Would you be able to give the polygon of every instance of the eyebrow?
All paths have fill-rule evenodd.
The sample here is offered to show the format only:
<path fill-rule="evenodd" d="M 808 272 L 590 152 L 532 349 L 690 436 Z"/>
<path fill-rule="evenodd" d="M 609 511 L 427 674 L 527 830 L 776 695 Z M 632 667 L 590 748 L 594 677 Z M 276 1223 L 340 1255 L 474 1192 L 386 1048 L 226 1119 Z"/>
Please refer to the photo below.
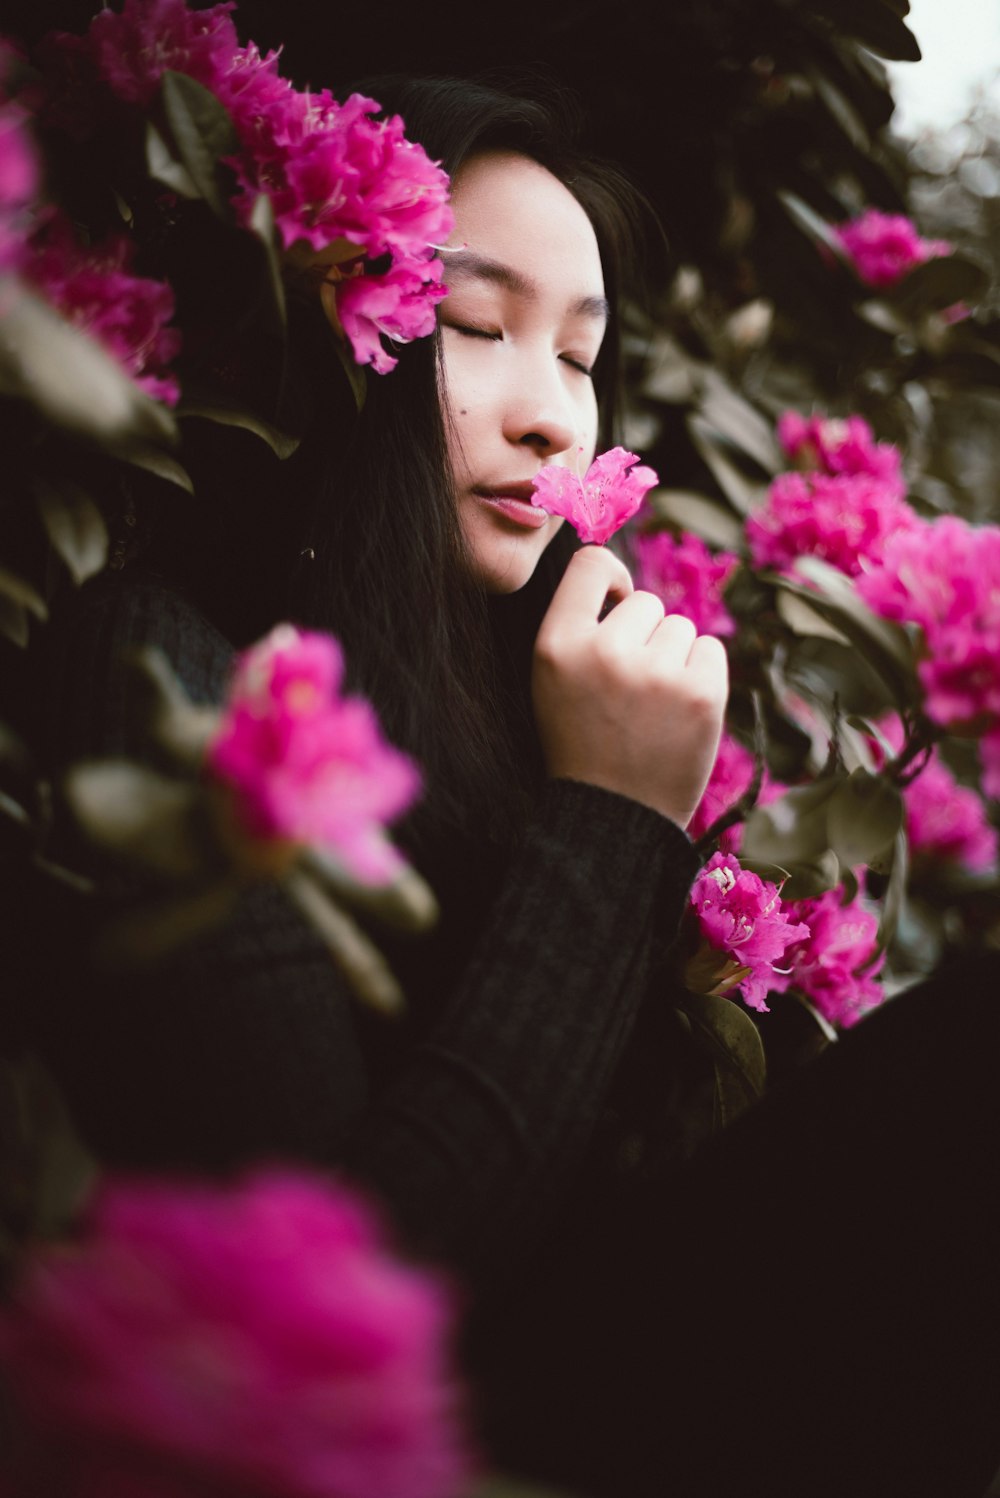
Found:
<path fill-rule="evenodd" d="M 538 291 L 535 283 L 518 270 L 504 263 L 468 250 L 462 250 L 445 255 L 445 279 L 468 277 L 475 277 L 497 285 L 527 300 L 537 299 Z M 610 306 L 607 298 L 601 295 L 590 295 L 580 299 L 569 308 L 570 314 L 607 320 L 610 314 Z"/>

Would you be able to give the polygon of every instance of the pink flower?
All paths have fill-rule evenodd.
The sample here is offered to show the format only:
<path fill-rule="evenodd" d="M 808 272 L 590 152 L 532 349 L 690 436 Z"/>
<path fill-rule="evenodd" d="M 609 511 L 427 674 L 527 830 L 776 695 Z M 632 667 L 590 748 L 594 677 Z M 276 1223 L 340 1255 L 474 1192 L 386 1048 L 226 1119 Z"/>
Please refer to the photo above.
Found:
<path fill-rule="evenodd" d="M 408 808 L 419 790 L 419 776 L 412 761 L 383 741 L 373 709 L 363 699 L 339 696 L 344 664 L 338 643 L 326 636 L 299 632 L 285 624 L 239 658 L 224 721 L 207 754 L 210 771 L 233 790 L 241 819 L 252 836 L 328 846 L 359 879 L 380 884 L 399 871 L 400 858 L 385 836 L 384 825 Z"/>
<path fill-rule="evenodd" d="M 337 283 L 334 289 L 337 314 L 359 364 L 371 363 L 378 374 L 392 370 L 398 361 L 386 352 L 381 342 L 380 333 L 401 344 L 434 332 L 436 302 L 446 294 L 446 289 L 441 283 L 442 266 L 439 260 L 401 263 L 380 276 L 355 276 Z"/>
<path fill-rule="evenodd" d="M 973 527 L 955 516 L 946 516 L 934 521 L 914 523 L 887 539 L 881 565 L 859 577 L 858 593 L 873 610 L 888 619 L 918 625 L 924 633 L 924 651 L 917 670 L 925 692 L 925 709 L 932 720 L 946 727 L 992 726 L 1000 716 L 1000 526 Z"/>
<path fill-rule="evenodd" d="M 771 484 L 765 504 L 746 520 L 746 534 L 755 566 L 786 568 L 800 555 L 819 556 L 851 576 L 858 576 L 865 562 L 880 560 L 887 539 L 914 525 L 917 517 L 901 496 L 898 484 L 866 473 L 829 475 L 821 473 L 787 473 L 778 476 Z"/>
<path fill-rule="evenodd" d="M 738 986 L 748 1007 L 767 1013 L 766 997 L 769 989 L 783 987 L 783 975 L 777 969 L 785 965 L 783 959 L 788 945 L 808 935 L 809 928 L 791 919 L 775 885 L 742 868 L 735 855 L 721 852 L 714 854 L 694 882 L 690 898 L 702 940 L 733 963 L 729 986 Z"/>
<path fill-rule="evenodd" d="M 884 993 L 876 978 L 884 963 L 884 953 L 872 961 L 877 946 L 878 920 L 860 903 L 860 896 L 844 905 L 842 885 L 815 898 L 788 903 L 788 915 L 801 921 L 803 937 L 786 950 L 783 965 L 792 971 L 784 979 L 783 988 L 793 987 L 805 995 L 831 1024 L 847 1028 L 883 1001 Z"/>
<path fill-rule="evenodd" d="M 778 419 L 778 438 L 784 450 L 800 469 L 809 470 L 815 469 L 832 476 L 868 476 L 895 490 L 901 500 L 905 493 L 898 449 L 892 444 L 875 442 L 871 427 L 860 416 L 852 415 L 844 419 L 828 418 L 821 415 L 806 417 L 795 411 L 787 411 Z"/>
<path fill-rule="evenodd" d="M 940 861 L 978 872 L 994 867 L 997 857 L 997 831 L 988 820 L 983 802 L 973 789 L 960 785 L 935 750 L 918 776 L 903 789 L 908 837 L 913 856 L 927 862 Z"/>
<path fill-rule="evenodd" d="M 180 351 L 180 333 L 168 325 L 174 313 L 174 295 L 168 284 L 131 274 L 134 245 L 123 235 L 87 249 L 78 244 L 67 221 L 54 217 L 32 243 L 23 268 L 25 275 L 68 320 L 92 336 L 123 364 L 141 388 L 153 397 L 173 405 L 179 397 L 179 386 L 167 367 Z"/>
<path fill-rule="evenodd" d="M 125 0 L 120 12 L 105 8 L 92 19 L 86 42 L 100 76 L 122 101 L 147 107 L 156 97 L 164 71 L 185 73 L 219 96 L 234 54 L 239 51 L 238 37 L 230 17 L 236 7 L 233 0 L 203 10 L 191 9 L 185 0 Z"/>
<path fill-rule="evenodd" d="M 35 148 L 25 128 L 24 112 L 17 104 L 7 99 L 5 81 L 14 55 L 0 38 L 0 273 L 17 268 L 23 257 L 25 236 L 27 231 L 26 212 L 38 189 L 38 166 Z"/>
<path fill-rule="evenodd" d="M 458 1402 L 446 1352 L 451 1318 L 449 1298 L 428 1273 L 404 1266 L 388 1254 L 370 1216 L 344 1188 L 322 1177 L 269 1171 L 228 1186 L 120 1180 L 103 1185 L 78 1239 L 34 1250 L 0 1318 L 0 1368 L 18 1433 L 4 1448 L 5 1474 L 20 1498 L 123 1498 L 138 1494 L 167 1498 L 449 1498 L 463 1488 L 469 1466 L 456 1416 Z"/>
<path fill-rule="evenodd" d="M 692 840 L 697 841 L 717 819 L 734 806 L 750 786 L 754 771 L 754 759 L 751 753 L 727 733 L 723 732 L 711 774 L 704 793 L 687 829 Z M 721 845 L 723 851 L 736 853 L 741 839 L 741 828 L 735 825 L 723 834 Z"/>
<path fill-rule="evenodd" d="M 657 474 L 647 466 L 632 467 L 639 461 L 637 456 L 620 447 L 616 447 L 596 457 L 582 480 L 567 467 L 553 465 L 545 467 L 536 478 L 531 503 L 549 513 L 567 518 L 584 543 L 603 544 L 638 510 L 648 490 L 658 482 Z"/>
<path fill-rule="evenodd" d="M 944 241 L 929 241 L 921 238 L 912 222 L 903 215 L 891 215 L 869 208 L 858 218 L 833 227 L 833 231 L 853 263 L 860 279 L 872 287 L 885 287 L 895 284 L 916 266 L 931 258 L 950 254 L 952 246 Z"/>
<path fill-rule="evenodd" d="M 723 602 L 722 593 L 739 560 L 735 554 L 724 552 L 714 555 L 700 538 L 687 534 L 676 540 L 667 532 L 636 535 L 634 543 L 638 564 L 638 586 L 657 595 L 669 613 L 678 613 L 691 620 L 700 633 L 728 636 L 735 632 L 735 622 Z"/>

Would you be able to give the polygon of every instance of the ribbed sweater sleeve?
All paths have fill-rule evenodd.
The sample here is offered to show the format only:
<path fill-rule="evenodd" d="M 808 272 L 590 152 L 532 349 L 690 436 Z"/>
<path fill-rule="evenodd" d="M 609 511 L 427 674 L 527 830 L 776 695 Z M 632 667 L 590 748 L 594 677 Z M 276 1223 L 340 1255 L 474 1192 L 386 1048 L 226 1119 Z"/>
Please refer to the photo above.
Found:
<path fill-rule="evenodd" d="M 352 1001 L 318 938 L 273 885 L 253 889 L 227 924 L 136 983 L 100 984 L 82 1008 L 75 993 L 50 1031 L 53 1055 L 84 1127 L 106 1157 L 132 1165 L 227 1168 L 264 1154 L 337 1166 L 383 1201 L 407 1242 L 479 1279 L 520 1257 L 576 1176 L 659 953 L 674 935 L 697 860 L 684 833 L 654 812 L 625 798 L 580 783 L 551 782 L 484 920 L 474 953 L 433 1022 L 374 1096 L 364 1038 Z M 134 751 L 120 651 L 140 643 L 160 645 L 195 698 L 217 699 L 233 657 L 229 646 L 182 600 L 162 587 L 136 585 L 80 608 L 53 656 L 53 717 L 65 755 Z"/>

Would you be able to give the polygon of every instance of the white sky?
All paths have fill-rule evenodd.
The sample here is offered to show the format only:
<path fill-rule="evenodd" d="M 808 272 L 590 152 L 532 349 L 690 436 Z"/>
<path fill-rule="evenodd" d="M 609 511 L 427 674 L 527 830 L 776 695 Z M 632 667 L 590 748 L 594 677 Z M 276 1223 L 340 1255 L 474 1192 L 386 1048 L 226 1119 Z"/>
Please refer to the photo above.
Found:
<path fill-rule="evenodd" d="M 890 69 L 897 108 L 893 118 L 893 130 L 911 137 L 925 129 L 946 130 L 964 115 L 978 86 L 982 86 L 994 107 L 1000 110 L 1000 0 L 912 0 L 907 23 L 918 39 L 923 56 L 921 62 L 894 64 Z"/>

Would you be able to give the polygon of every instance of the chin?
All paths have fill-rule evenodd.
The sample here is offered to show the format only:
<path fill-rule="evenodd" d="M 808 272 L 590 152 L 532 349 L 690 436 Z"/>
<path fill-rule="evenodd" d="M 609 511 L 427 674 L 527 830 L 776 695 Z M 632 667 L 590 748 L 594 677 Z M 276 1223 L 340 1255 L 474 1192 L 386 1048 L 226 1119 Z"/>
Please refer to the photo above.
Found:
<path fill-rule="evenodd" d="M 537 567 L 544 549 L 523 547 L 515 545 L 502 550 L 490 548 L 487 555 L 482 554 L 484 549 L 477 549 L 472 556 L 472 573 L 490 595 L 504 595 L 516 593 L 529 582 Z"/>

